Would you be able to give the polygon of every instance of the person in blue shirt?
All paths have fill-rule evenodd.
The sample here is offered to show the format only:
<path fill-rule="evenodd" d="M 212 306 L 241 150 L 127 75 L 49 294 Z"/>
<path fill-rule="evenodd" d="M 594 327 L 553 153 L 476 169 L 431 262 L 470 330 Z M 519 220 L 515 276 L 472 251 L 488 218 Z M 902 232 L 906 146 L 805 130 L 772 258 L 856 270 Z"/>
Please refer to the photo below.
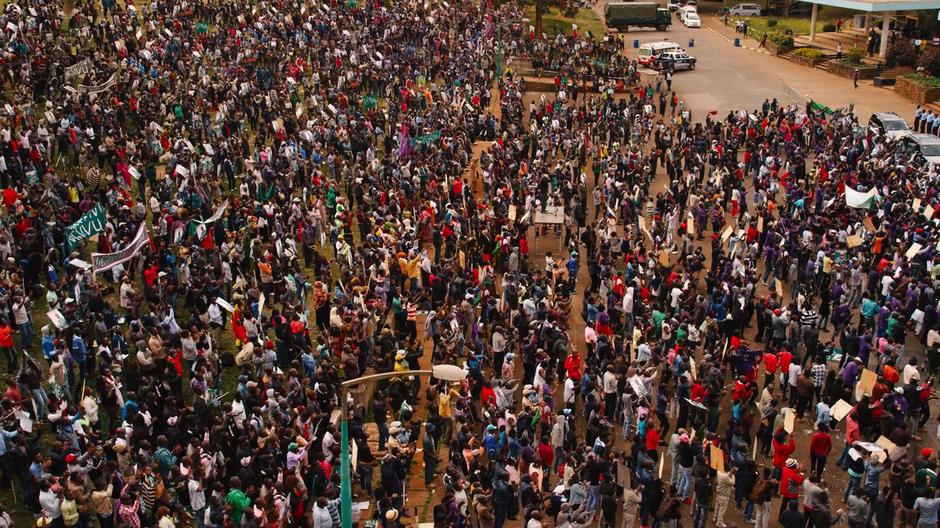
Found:
<path fill-rule="evenodd" d="M 42 342 L 41 344 L 44 357 L 50 364 L 52 363 L 56 354 L 55 349 L 55 341 L 52 334 L 50 325 L 46 325 L 41 328 Z"/>
<path fill-rule="evenodd" d="M 81 386 L 87 375 L 87 361 L 88 349 L 83 337 L 77 333 L 73 335 L 72 342 L 71 353 L 73 361 L 79 366 L 79 379 L 74 385 L 79 391 Z M 75 394 L 78 398 L 78 393 Z"/>
<path fill-rule="evenodd" d="M 865 496 L 869 497 L 869 505 L 865 527 L 870 525 L 875 512 L 876 499 L 880 490 L 880 475 L 886 469 L 879 459 L 873 456 L 869 455 L 864 465 L 865 471 L 862 488 Z"/>

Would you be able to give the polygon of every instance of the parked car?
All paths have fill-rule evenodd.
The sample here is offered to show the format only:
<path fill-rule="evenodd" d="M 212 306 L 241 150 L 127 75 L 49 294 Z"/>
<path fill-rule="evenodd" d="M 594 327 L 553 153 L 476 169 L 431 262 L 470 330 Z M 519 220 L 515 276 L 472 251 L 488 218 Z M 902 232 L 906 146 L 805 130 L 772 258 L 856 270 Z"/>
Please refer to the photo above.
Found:
<path fill-rule="evenodd" d="M 657 69 L 667 69 L 680 70 L 680 69 L 695 70 L 697 59 L 683 51 L 670 51 L 661 54 L 652 61 L 652 66 Z"/>
<path fill-rule="evenodd" d="M 889 138 L 894 138 L 908 134 L 910 132 L 910 128 L 904 119 L 894 112 L 881 112 L 872 114 L 869 120 L 869 127 L 872 132 L 877 135 Z"/>
<path fill-rule="evenodd" d="M 680 4 L 678 0 L 668 0 L 667 3 L 667 8 L 668 8 L 670 12 L 675 12 L 679 10 L 680 6 Z"/>
<path fill-rule="evenodd" d="M 638 63 L 644 66 L 651 66 L 655 58 L 656 58 L 663 53 L 673 51 L 683 51 L 679 44 L 669 41 L 661 41 L 641 45 L 638 51 Z"/>
<path fill-rule="evenodd" d="M 685 26 L 691 28 L 697 28 L 701 27 L 701 22 L 699 17 L 697 13 L 691 12 L 685 12 L 682 21 Z"/>
<path fill-rule="evenodd" d="M 729 16 L 743 16 L 747 17 L 754 16 L 761 16 L 761 5 L 750 3 L 742 3 L 731 7 L 728 11 Z"/>
<path fill-rule="evenodd" d="M 903 152 L 913 155 L 921 161 L 933 165 L 940 165 L 940 139 L 932 134 L 910 133 L 899 138 L 899 149 Z"/>

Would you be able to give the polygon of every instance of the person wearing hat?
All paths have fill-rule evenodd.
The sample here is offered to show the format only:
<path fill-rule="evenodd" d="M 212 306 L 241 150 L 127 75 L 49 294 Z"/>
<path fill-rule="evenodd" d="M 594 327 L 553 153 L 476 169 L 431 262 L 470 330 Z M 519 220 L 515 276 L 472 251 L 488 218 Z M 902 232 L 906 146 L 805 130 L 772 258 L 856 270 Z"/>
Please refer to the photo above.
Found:
<path fill-rule="evenodd" d="M 789 502 L 798 500 L 805 476 L 796 459 L 788 458 L 785 463 L 781 474 L 780 481 L 779 494 L 782 498 L 779 519 L 782 523 L 782 518 L 786 507 Z"/>

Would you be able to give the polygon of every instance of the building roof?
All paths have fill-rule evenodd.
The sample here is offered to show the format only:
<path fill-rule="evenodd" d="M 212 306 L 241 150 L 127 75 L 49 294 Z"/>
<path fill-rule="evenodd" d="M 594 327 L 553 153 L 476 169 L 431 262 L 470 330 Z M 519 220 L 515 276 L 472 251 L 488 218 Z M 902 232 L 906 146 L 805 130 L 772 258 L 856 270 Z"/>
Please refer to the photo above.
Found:
<path fill-rule="evenodd" d="M 940 0 L 799 0 L 805 2 L 849 9 L 866 12 L 916 11 L 919 10 L 940 9 Z"/>

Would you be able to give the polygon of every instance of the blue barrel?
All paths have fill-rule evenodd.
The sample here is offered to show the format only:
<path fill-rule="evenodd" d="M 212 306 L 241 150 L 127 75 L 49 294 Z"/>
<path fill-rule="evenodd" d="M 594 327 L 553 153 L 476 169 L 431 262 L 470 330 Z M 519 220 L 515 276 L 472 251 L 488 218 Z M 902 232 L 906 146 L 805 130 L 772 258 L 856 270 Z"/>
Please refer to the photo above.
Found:
<path fill-rule="evenodd" d="M 633 48 L 635 49 L 639 48 L 639 46 L 640 44 L 638 39 L 634 39 L 633 42 Z"/>
<path fill-rule="evenodd" d="M 739 47 L 741 46 L 740 42 L 740 38 L 736 38 L 738 37 L 734 38 L 734 47 Z"/>
<path fill-rule="evenodd" d="M 691 48 L 693 48 L 695 44 L 695 43 L 694 39 L 689 39 L 688 47 Z"/>

